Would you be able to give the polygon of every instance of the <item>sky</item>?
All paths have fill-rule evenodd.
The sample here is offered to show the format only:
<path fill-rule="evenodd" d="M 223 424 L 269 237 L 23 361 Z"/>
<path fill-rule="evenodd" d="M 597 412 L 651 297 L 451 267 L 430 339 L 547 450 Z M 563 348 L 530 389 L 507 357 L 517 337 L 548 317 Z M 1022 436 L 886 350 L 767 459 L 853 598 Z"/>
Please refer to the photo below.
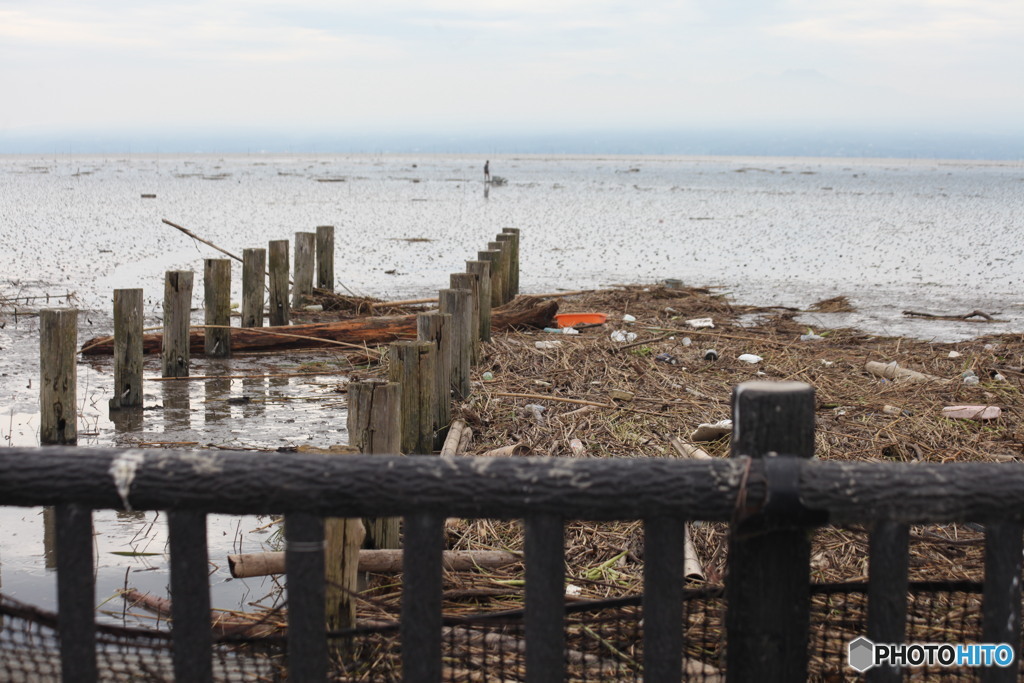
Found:
<path fill-rule="evenodd" d="M 682 0 L 676 2 L 581 0 L 288 0 L 201 0 L 164 3 L 117 0 L 0 0 L 0 150 L 94 135 L 144 148 L 147 141 L 222 135 L 302 138 L 404 135 L 483 136 L 502 134 L 557 135 L 600 130 L 639 134 L 690 130 L 907 131 L 918 133 L 1020 137 L 1024 111 L 1024 2 L 1017 0 Z"/>

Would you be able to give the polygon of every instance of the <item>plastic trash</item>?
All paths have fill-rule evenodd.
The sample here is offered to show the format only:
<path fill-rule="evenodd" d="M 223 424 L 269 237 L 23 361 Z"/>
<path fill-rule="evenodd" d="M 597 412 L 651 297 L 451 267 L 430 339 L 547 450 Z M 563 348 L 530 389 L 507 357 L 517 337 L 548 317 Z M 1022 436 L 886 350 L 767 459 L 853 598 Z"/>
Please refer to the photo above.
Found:
<path fill-rule="evenodd" d="M 948 358 L 953 359 L 961 357 L 962 354 L 956 351 L 950 351 L 948 354 Z"/>
<path fill-rule="evenodd" d="M 799 337 L 801 341 L 819 341 L 825 338 L 814 333 L 807 333 L 809 334 L 804 334 Z"/>
<path fill-rule="evenodd" d="M 738 356 L 738 360 L 742 361 L 747 363 L 754 364 L 761 362 L 763 358 L 754 354 L 743 354 Z"/>
<path fill-rule="evenodd" d="M 522 410 L 524 414 L 532 417 L 538 425 L 543 426 L 546 422 L 545 416 L 543 414 L 545 407 L 537 404 L 528 404 L 523 406 Z"/>
<path fill-rule="evenodd" d="M 538 349 L 545 350 L 556 349 L 561 346 L 562 342 L 555 340 L 547 340 L 543 341 L 539 341 L 535 342 L 535 347 Z"/>
<path fill-rule="evenodd" d="M 313 304 L 311 305 L 304 306 L 304 310 L 310 312 L 323 312 L 323 306 L 319 304 Z"/>
<path fill-rule="evenodd" d="M 610 333 L 610 339 L 616 342 L 627 343 L 635 341 L 637 338 L 637 333 L 625 331 L 617 330 Z"/>
<path fill-rule="evenodd" d="M 714 361 L 718 360 L 719 356 L 718 352 L 714 349 L 709 349 L 704 351 L 702 355 L 704 359 L 710 361 Z"/>
<path fill-rule="evenodd" d="M 825 359 L 820 359 L 820 364 L 824 367 L 832 367 L 835 365 L 834 361 L 827 360 Z"/>
<path fill-rule="evenodd" d="M 963 378 L 963 384 L 967 386 L 972 386 L 980 384 L 980 379 L 976 376 L 972 375 Z"/>
<path fill-rule="evenodd" d="M 573 455 L 578 457 L 583 455 L 586 450 L 584 445 L 580 439 L 574 438 L 569 443 L 570 449 Z"/>
<path fill-rule="evenodd" d="M 559 334 L 574 335 L 580 334 L 579 330 L 575 328 L 570 326 L 571 327 L 555 328 L 542 328 L 545 333 Z"/>
<path fill-rule="evenodd" d="M 485 381 L 492 381 L 494 380 L 494 376 L 492 372 L 488 371 L 483 373 L 482 378 Z"/>
<path fill-rule="evenodd" d="M 710 328 L 714 328 L 714 324 L 712 318 L 698 318 L 694 319 L 686 320 L 686 324 L 693 329 Z"/>
<path fill-rule="evenodd" d="M 996 419 L 1001 416 L 1001 408 L 994 406 L 947 406 L 942 409 L 942 416 L 953 419 L 982 420 L 982 421 Z"/>
<path fill-rule="evenodd" d="M 678 359 L 674 356 L 670 354 L 666 353 L 661 353 L 655 356 L 655 360 L 666 363 L 672 365 L 678 365 Z"/>
<path fill-rule="evenodd" d="M 681 341 L 682 345 L 684 346 L 688 346 L 692 345 L 692 340 L 688 337 L 684 337 Z"/>
<path fill-rule="evenodd" d="M 622 318 L 623 322 L 627 323 L 631 323 L 636 322 L 636 320 L 635 316 L 628 314 L 624 314 Z"/>
<path fill-rule="evenodd" d="M 690 440 L 695 442 L 700 441 L 711 441 L 732 433 L 733 424 L 731 418 L 714 423 L 702 423 L 698 425 L 697 429 L 692 432 L 690 436 Z"/>
<path fill-rule="evenodd" d="M 992 379 L 995 381 L 999 382 L 1006 381 L 1006 380 L 1005 376 L 1000 373 L 996 372 L 995 371 L 992 375 Z"/>

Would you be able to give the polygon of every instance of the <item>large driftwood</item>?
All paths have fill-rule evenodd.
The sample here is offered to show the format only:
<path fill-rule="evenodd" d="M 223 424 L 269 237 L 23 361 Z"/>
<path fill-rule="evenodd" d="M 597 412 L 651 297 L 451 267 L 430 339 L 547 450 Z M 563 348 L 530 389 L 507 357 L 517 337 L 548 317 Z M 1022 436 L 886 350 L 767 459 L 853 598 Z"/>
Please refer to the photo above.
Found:
<path fill-rule="evenodd" d="M 356 344 L 376 345 L 404 339 L 414 340 L 417 336 L 416 314 L 400 316 L 378 317 L 361 317 L 343 321 L 257 328 L 231 328 L 231 347 L 233 351 L 262 351 L 328 347 L 330 340 Z M 492 329 L 505 329 L 521 327 L 541 328 L 550 325 L 559 306 L 556 301 L 543 301 L 535 297 L 523 296 L 492 312 Z M 110 355 L 113 351 L 113 337 L 97 337 L 86 342 L 82 348 L 83 355 Z M 148 334 L 143 336 L 143 353 L 159 353 L 161 346 L 162 334 Z M 190 336 L 190 354 L 199 355 L 203 353 L 204 331 L 195 329 Z M 286 334 L 291 336 L 278 336 L 272 333 Z M 297 334 L 308 338 L 296 338 Z"/>
<path fill-rule="evenodd" d="M 442 559 L 444 568 L 454 571 L 467 571 L 477 568 L 492 568 L 504 566 L 521 561 L 519 554 L 506 551 L 451 551 L 445 550 Z M 284 552 L 264 552 L 260 553 L 228 555 L 228 561 L 231 574 L 234 578 L 243 578 L 285 573 Z M 361 549 L 359 553 L 358 568 L 360 572 L 389 573 L 402 571 L 403 551 L 399 549 Z"/>

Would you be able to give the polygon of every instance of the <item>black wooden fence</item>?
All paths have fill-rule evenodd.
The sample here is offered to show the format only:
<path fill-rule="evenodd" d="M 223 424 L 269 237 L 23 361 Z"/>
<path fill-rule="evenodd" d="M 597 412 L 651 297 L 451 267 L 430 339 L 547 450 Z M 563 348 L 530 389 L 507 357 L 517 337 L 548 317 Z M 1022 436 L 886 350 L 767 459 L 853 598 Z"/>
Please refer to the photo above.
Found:
<path fill-rule="evenodd" d="M 983 601 L 983 642 L 1010 644 L 1020 653 L 1020 586 L 1024 508 L 1024 467 L 1014 464 L 886 464 L 808 460 L 813 436 L 813 396 L 758 384 L 734 396 L 734 458 L 709 460 L 346 456 L 62 448 L 0 449 L 0 504 L 19 506 L 54 505 L 57 509 L 59 624 L 64 681 L 97 680 L 91 511 L 107 507 L 168 511 L 175 675 L 179 681 L 211 681 L 211 638 L 205 515 L 210 514 L 286 514 L 289 681 L 321 681 L 327 678 L 328 646 L 324 628 L 323 517 L 404 517 L 405 556 L 401 635 L 404 680 L 437 682 L 441 677 L 441 597 L 443 529 L 445 517 L 525 519 L 525 632 L 528 681 L 564 680 L 564 520 L 644 520 L 643 668 L 645 681 L 681 680 L 683 587 L 683 525 L 687 520 L 732 521 L 727 599 L 727 677 L 736 681 L 793 681 L 806 679 L 809 600 L 807 530 L 816 525 L 858 523 L 871 527 L 868 637 L 877 642 L 902 642 L 905 633 L 908 524 L 978 522 L 986 525 L 986 562 Z M 984 669 L 983 680 L 1016 680 L 1018 667 Z M 876 667 L 868 679 L 898 680 L 899 671 Z"/>

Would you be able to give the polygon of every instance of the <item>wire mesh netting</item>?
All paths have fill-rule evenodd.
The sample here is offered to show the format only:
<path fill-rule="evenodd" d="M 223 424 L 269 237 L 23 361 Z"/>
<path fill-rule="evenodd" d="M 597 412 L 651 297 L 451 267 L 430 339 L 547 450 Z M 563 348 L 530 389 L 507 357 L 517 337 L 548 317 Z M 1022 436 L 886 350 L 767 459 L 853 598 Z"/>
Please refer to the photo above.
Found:
<path fill-rule="evenodd" d="M 640 595 L 567 604 L 565 661 L 568 681 L 643 681 L 643 616 Z M 443 630 L 443 681 L 457 682 L 525 680 L 525 639 L 522 610 L 445 618 Z M 809 645 L 809 678 L 817 681 L 858 680 L 860 676 L 847 666 L 847 642 L 867 633 L 867 588 L 865 583 L 813 585 Z M 60 657 L 56 615 L 0 596 L 0 679 L 11 683 L 60 681 Z M 981 585 L 973 582 L 924 582 L 911 584 L 907 604 L 907 642 L 954 643 L 981 641 Z M 102 625 L 97 627 L 97 663 L 102 681 L 173 681 L 172 643 L 168 632 Z M 336 681 L 401 681 L 401 643 L 398 623 L 382 623 L 329 635 L 330 679 Z M 688 681 L 724 681 L 724 619 L 726 607 L 722 588 L 711 587 L 687 591 L 683 616 L 684 631 L 683 678 Z M 219 681 L 287 681 L 286 637 L 277 634 L 253 638 L 226 637 L 215 640 L 213 655 L 214 678 Z M 921 667 L 907 673 L 912 680 L 945 681 L 976 679 L 977 670 Z"/>

